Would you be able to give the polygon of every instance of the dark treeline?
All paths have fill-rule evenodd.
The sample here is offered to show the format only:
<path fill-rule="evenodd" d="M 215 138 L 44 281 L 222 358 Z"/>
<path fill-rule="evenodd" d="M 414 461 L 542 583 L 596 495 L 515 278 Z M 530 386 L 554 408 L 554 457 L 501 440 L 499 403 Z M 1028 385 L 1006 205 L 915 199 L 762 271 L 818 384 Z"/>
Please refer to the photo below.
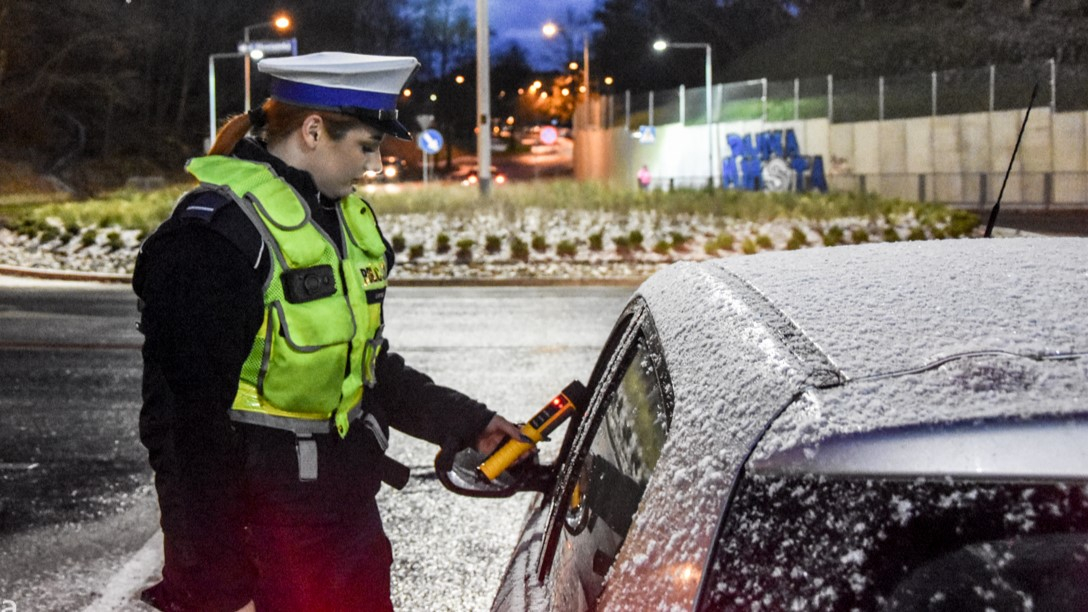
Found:
<path fill-rule="evenodd" d="M 27 161 L 39 172 L 58 172 L 77 160 L 104 158 L 129 161 L 128 171 L 166 167 L 200 150 L 208 130 L 208 58 L 211 53 L 234 52 L 245 26 L 269 20 L 280 10 L 288 11 L 299 26 L 288 35 L 297 37 L 306 52 L 331 49 L 394 53 L 410 51 L 402 43 L 401 21 L 392 16 L 391 3 L 385 0 L 333 0 L 270 3 L 252 0 L 51 0 L 47 2 L 24 0 L 0 0 L 0 121 L 4 127 L 0 145 L 0 158 Z M 220 87 L 219 108 L 241 111 L 242 90 Z M 233 84 L 241 83 L 241 59 L 228 59 L 217 64 L 217 71 L 231 75 Z M 252 29 L 252 38 L 274 38 L 269 29 Z"/>
<path fill-rule="evenodd" d="M 779 79 L 830 74 L 850 77 L 1053 59 L 1068 63 L 1088 63 L 1088 0 L 602 0 L 594 16 L 600 30 L 594 41 L 594 56 L 600 69 L 614 75 L 621 89 L 641 90 L 660 89 L 681 84 L 702 85 L 703 59 L 698 50 L 653 51 L 651 45 L 658 37 L 680 42 L 699 42 L 712 44 L 715 82 L 764 77 Z"/>
<path fill-rule="evenodd" d="M 723 81 L 762 77 L 777 79 L 830 74 L 843 77 L 890 75 L 985 66 L 991 64 L 1041 64 L 1051 58 L 1062 64 L 1088 64 L 1088 41 L 1083 34 L 1088 26 L 1088 0 L 819 0 L 805 7 L 802 17 L 773 39 L 763 40 L 735 57 L 726 58 L 727 68 L 722 74 Z"/>
<path fill-rule="evenodd" d="M 272 2 L 257 0 L 0 0 L 0 160 L 19 160 L 40 173 L 66 174 L 76 182 L 109 174 L 158 173 L 199 152 L 208 133 L 208 55 L 234 51 L 245 26 L 271 19 L 279 11 L 289 12 L 298 26 L 287 35 L 298 38 L 301 52 L 329 50 L 416 55 L 425 63 L 416 85 L 425 84 L 444 102 L 436 105 L 418 96 L 409 101 L 406 112 L 431 114 L 453 139 L 471 140 L 473 109 L 474 21 L 466 6 L 453 0 L 279 0 Z M 778 78 L 833 72 L 846 75 L 1022 61 L 1053 56 L 1064 62 L 1088 62 L 1088 50 L 1083 34 L 1088 16 L 1087 0 L 621 0 L 599 0 L 577 27 L 590 29 L 595 88 L 606 73 L 615 79 L 614 91 L 640 91 L 703 83 L 703 57 L 699 50 L 671 50 L 659 55 L 650 48 L 655 39 L 712 44 L 716 81 L 763 76 Z M 493 61 L 494 117 L 512 113 L 512 93 L 534 76 L 521 49 L 515 46 L 497 51 Z M 241 59 L 224 59 L 217 63 L 220 115 L 242 110 Z M 468 87 L 452 85 L 455 72 L 469 77 Z M 253 38 L 273 38 L 269 29 L 254 29 Z M 255 100 L 265 85 L 255 76 Z"/>

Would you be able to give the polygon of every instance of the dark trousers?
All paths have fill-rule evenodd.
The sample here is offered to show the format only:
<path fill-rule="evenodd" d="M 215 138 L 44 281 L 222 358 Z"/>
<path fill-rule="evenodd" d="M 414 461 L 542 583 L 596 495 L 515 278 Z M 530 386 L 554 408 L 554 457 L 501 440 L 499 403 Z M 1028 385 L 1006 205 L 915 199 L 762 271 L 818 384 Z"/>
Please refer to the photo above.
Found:
<path fill-rule="evenodd" d="M 244 427 L 245 435 L 245 472 L 234 485 L 202 491 L 170 470 L 158 470 L 156 476 L 165 542 L 164 580 L 144 593 L 144 601 L 162 610 L 177 611 L 202 610 L 233 612 L 251 596 L 259 612 L 298 611 L 391 611 L 390 590 L 391 547 L 383 529 L 375 498 L 380 483 L 375 469 L 381 453 L 366 435 L 349 435 L 344 441 L 335 436 L 318 436 L 319 479 L 300 482 L 294 433 Z M 213 494 L 220 491 L 231 491 L 243 511 L 228 513 L 228 505 Z"/>
<path fill-rule="evenodd" d="M 300 524 L 296 525 L 255 525 L 248 528 L 249 548 L 258 573 L 253 598 L 258 612 L 298 611 L 317 612 L 331 611 L 391 612 L 390 586 L 391 547 L 378 522 L 376 532 L 371 525 Z M 184 556 L 167 536 L 165 544 L 164 580 L 143 594 L 143 600 L 161 610 L 177 610 L 204 609 L 199 586 L 192 584 L 192 570 L 178 572 L 179 567 L 187 564 L 180 556 Z"/>
<path fill-rule="evenodd" d="M 390 598 L 390 568 L 392 561 L 391 546 L 375 513 L 372 518 L 361 517 L 353 524 L 285 524 L 273 525 L 251 524 L 248 535 L 258 573 L 254 601 L 259 612 L 290 611 L 306 610 L 315 612 L 344 610 L 384 612 L 393 610 Z"/>
<path fill-rule="evenodd" d="M 318 443 L 318 481 L 300 482 L 293 434 L 262 431 L 249 432 L 247 443 L 250 454 L 247 464 L 247 547 L 257 571 L 254 599 L 258 612 L 299 611 L 391 611 L 390 586 L 391 547 L 383 529 L 375 497 L 379 483 L 374 473 L 380 451 L 371 448 L 366 430 L 360 427 L 358 433 L 343 441 L 335 436 L 321 436 Z"/>

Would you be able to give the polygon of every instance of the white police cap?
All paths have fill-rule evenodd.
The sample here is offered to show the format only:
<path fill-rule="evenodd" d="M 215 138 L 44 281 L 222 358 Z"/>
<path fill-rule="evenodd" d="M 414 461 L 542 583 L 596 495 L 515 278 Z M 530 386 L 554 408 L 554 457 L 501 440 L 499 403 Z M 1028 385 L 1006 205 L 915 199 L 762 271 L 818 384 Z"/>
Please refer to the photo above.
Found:
<path fill-rule="evenodd" d="M 272 77 L 271 97 L 282 102 L 324 110 L 329 110 L 354 116 L 401 139 L 410 140 L 409 130 L 397 120 L 396 102 L 403 87 L 421 64 L 413 57 L 364 55 L 340 52 L 323 52 L 297 56 L 265 59 L 258 64 L 258 69 Z"/>

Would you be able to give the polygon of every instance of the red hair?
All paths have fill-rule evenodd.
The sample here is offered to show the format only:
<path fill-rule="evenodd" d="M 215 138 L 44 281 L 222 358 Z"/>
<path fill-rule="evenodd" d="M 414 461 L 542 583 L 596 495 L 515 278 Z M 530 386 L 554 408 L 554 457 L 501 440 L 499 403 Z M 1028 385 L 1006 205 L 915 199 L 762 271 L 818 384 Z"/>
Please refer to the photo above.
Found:
<path fill-rule="evenodd" d="M 349 130 L 364 124 L 359 120 L 344 114 L 310 108 L 268 99 L 261 105 L 268 122 L 261 128 L 263 138 L 270 144 L 274 144 L 285 139 L 302 125 L 306 118 L 316 114 L 323 120 L 326 132 L 334 140 L 340 140 Z M 238 143 L 254 128 L 251 116 L 247 113 L 242 113 L 231 118 L 219 130 L 208 155 L 229 155 Z"/>

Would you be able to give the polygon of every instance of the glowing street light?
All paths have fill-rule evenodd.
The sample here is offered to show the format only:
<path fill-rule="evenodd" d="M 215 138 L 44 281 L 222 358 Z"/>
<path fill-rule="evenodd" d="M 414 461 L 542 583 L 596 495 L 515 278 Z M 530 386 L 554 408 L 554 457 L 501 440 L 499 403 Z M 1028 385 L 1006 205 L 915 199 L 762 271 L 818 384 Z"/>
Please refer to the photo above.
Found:
<path fill-rule="evenodd" d="M 661 53 L 671 47 L 686 49 L 705 49 L 705 107 L 708 143 L 709 172 L 708 176 L 709 186 L 713 186 L 715 171 L 713 145 L 712 120 L 711 116 L 712 108 L 712 64 L 711 45 L 707 43 L 676 43 L 659 39 L 653 43 L 653 49 Z"/>
<path fill-rule="evenodd" d="M 589 89 L 590 69 L 588 39 L 588 34 L 583 34 L 583 81 L 587 87 L 586 92 L 586 102 L 589 103 Z M 549 39 L 554 38 L 560 31 L 560 27 L 551 21 L 547 21 L 541 28 L 542 34 Z M 578 69 L 578 63 L 572 61 L 568 66 L 570 70 L 574 71 Z"/>
<path fill-rule="evenodd" d="M 457 75 L 454 80 L 458 84 L 463 84 L 465 81 L 465 77 L 462 75 Z"/>

